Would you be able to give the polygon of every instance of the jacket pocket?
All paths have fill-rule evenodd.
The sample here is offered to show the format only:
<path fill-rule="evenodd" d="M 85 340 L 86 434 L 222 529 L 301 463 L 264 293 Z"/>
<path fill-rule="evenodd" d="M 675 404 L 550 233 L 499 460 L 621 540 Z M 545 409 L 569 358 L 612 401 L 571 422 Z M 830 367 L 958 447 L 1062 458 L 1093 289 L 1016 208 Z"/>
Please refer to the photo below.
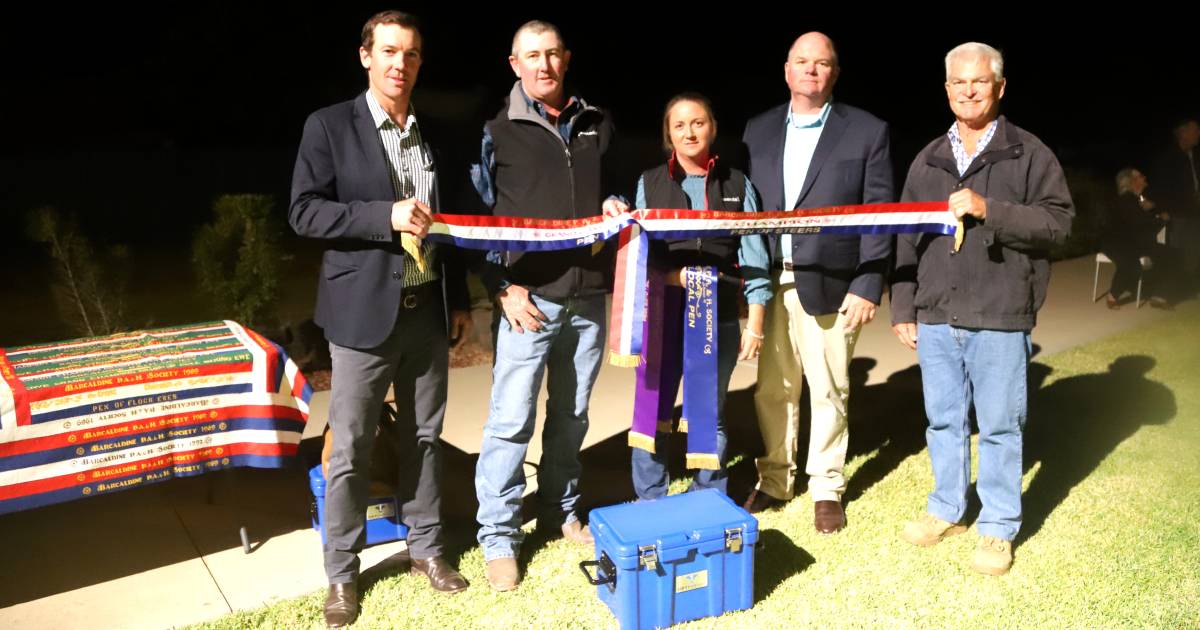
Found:
<path fill-rule="evenodd" d="M 322 269 L 325 279 L 332 280 L 342 277 L 357 271 L 360 268 L 356 265 L 348 264 L 343 262 L 326 259 L 323 263 Z"/>

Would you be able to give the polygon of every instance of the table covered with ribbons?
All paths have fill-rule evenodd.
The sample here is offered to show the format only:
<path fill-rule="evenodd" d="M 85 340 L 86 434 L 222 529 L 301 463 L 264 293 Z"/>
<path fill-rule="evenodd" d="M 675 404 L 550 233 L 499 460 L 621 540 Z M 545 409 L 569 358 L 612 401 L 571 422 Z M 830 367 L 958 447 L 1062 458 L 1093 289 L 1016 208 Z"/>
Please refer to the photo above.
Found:
<path fill-rule="evenodd" d="M 780 212 L 719 212 L 673 209 L 640 209 L 615 215 L 566 220 L 542 220 L 508 217 L 436 214 L 428 239 L 471 249 L 510 251 L 549 251 L 596 245 L 615 238 L 617 251 L 612 312 L 609 328 L 610 363 L 640 369 L 629 441 L 631 446 L 653 452 L 655 432 L 665 430 L 674 406 L 674 388 L 660 378 L 668 361 L 683 361 L 684 416 L 679 429 L 688 433 L 688 468 L 719 468 L 716 453 L 715 364 L 717 295 L 715 267 L 689 268 L 683 321 L 667 322 L 678 317 L 662 304 L 662 276 L 648 268 L 648 239 L 675 239 L 764 234 L 875 234 L 927 233 L 954 237 L 956 250 L 961 243 L 962 224 L 942 201 L 853 205 Z M 661 331 L 664 325 L 685 327 L 681 348 L 664 347 L 654 331 Z"/>
<path fill-rule="evenodd" d="M 27 346 L 0 349 L 0 514 L 131 488 L 172 478 L 235 466 L 283 468 L 295 457 L 307 416 L 312 389 L 282 348 L 253 331 L 229 320 Z"/>

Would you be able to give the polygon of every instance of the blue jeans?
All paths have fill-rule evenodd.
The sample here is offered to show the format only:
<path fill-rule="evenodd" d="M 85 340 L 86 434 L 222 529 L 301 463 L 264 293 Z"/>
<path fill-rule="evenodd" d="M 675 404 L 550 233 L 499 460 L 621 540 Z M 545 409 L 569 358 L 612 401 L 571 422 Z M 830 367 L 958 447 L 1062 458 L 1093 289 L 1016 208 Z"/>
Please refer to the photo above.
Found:
<path fill-rule="evenodd" d="M 486 560 L 516 556 L 524 533 L 520 530 L 522 497 L 526 486 L 523 467 L 529 442 L 535 429 L 536 403 L 544 375 L 548 370 L 546 418 L 542 433 L 543 450 L 538 470 L 539 495 L 545 519 L 566 523 L 579 519 L 574 510 L 579 497 L 578 484 L 581 471 L 579 452 L 588 427 L 588 407 L 591 391 L 600 369 L 606 328 L 605 295 L 578 297 L 555 301 L 530 294 L 530 300 L 549 318 L 540 332 L 516 333 L 499 311 L 490 409 L 484 432 L 475 478 L 479 506 L 477 519 L 481 526 L 477 537 Z"/>
<path fill-rule="evenodd" d="M 926 435 L 936 486 L 928 498 L 928 512 L 947 522 L 961 522 L 966 512 L 971 466 L 969 409 L 974 402 L 979 431 L 977 491 L 982 507 L 977 523 L 979 534 L 1012 541 L 1021 525 L 1022 438 L 1027 415 L 1027 365 L 1032 352 L 1028 331 L 973 330 L 949 326 L 919 324 L 917 349 L 922 376 L 924 400 L 929 424 Z"/>
<path fill-rule="evenodd" d="M 723 493 L 727 491 L 727 472 L 724 467 L 727 440 L 723 409 L 731 375 L 736 364 L 740 343 L 740 325 L 738 320 L 729 320 L 718 323 L 717 386 L 717 456 L 723 467 L 716 470 L 701 469 L 697 471 L 690 489 L 695 490 L 714 488 Z M 666 460 L 668 433 L 658 432 L 655 439 L 655 454 L 639 448 L 632 448 L 631 463 L 634 489 L 639 499 L 650 500 L 666 496 L 669 482 Z M 682 375 L 678 374 L 673 376 L 677 383 Z M 682 329 L 676 326 L 678 334 L 682 334 Z"/>

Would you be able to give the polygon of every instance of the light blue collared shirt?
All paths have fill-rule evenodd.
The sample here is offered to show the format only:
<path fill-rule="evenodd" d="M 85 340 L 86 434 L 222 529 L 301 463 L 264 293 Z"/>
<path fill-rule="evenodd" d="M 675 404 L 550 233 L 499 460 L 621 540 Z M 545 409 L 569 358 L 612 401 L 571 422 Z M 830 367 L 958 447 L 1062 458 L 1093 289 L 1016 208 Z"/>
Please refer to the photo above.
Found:
<path fill-rule="evenodd" d="M 804 184 L 816 148 L 831 108 L 828 100 L 817 114 L 796 114 L 789 108 L 785 126 L 786 133 L 783 162 L 784 210 L 789 211 L 794 209 Z M 783 260 L 790 262 L 792 253 L 792 234 L 783 234 L 780 240 L 780 247 Z"/>

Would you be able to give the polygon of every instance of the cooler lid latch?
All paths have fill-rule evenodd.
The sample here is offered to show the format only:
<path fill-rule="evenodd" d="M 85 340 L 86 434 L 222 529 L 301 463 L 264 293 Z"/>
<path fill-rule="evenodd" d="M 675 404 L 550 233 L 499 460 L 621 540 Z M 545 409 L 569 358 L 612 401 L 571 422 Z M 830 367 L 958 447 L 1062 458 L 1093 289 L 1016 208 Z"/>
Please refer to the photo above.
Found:
<path fill-rule="evenodd" d="M 638 546 L 639 563 L 648 570 L 652 571 L 656 571 L 658 562 L 656 546 L 654 545 Z"/>
<path fill-rule="evenodd" d="M 737 528 L 725 529 L 725 545 L 727 550 L 734 553 L 740 552 L 743 543 L 742 532 L 742 528 Z"/>

